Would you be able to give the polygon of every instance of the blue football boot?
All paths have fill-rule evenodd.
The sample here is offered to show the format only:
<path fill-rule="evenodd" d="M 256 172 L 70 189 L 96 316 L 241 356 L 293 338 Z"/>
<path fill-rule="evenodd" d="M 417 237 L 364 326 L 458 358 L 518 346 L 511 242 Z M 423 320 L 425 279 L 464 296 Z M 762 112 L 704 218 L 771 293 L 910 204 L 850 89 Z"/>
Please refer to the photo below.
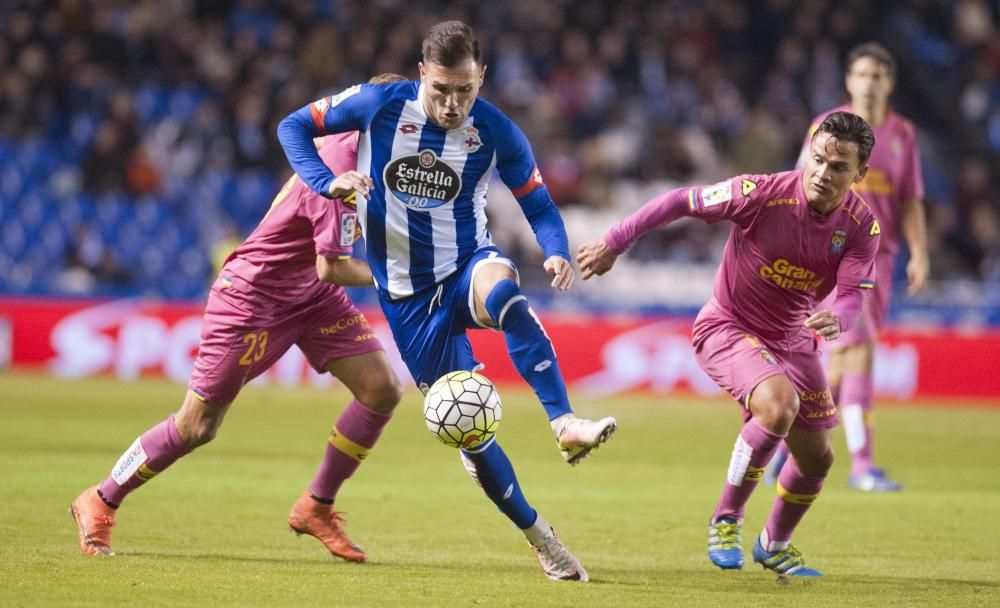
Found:
<path fill-rule="evenodd" d="M 711 562 L 722 569 L 741 569 L 744 564 L 744 559 L 742 547 L 742 522 L 724 517 L 708 525 L 708 556 Z"/>
<path fill-rule="evenodd" d="M 753 561 L 762 565 L 763 568 L 785 575 L 792 576 L 819 577 L 823 573 L 805 566 L 805 561 L 800 551 L 790 545 L 784 550 L 769 552 L 764 550 L 758 537 L 752 552 Z"/>

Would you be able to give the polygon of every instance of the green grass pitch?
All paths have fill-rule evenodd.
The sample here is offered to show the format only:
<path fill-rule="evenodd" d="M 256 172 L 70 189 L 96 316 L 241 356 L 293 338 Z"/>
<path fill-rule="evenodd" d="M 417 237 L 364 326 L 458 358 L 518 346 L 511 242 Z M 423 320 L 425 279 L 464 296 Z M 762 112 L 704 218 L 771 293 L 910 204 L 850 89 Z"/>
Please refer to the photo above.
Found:
<path fill-rule="evenodd" d="M 0 531 L 0 605 L 5 606 L 447 606 L 581 607 L 586 606 L 1000 606 L 1000 407 L 883 407 L 879 412 L 879 457 L 907 487 L 898 495 L 869 495 L 846 491 L 846 459 L 839 459 L 824 491 L 798 531 L 795 543 L 826 577 L 784 585 L 755 566 L 731 573 L 713 568 L 705 556 L 705 525 L 721 487 L 739 420 L 736 406 L 723 400 L 666 399 L 632 396 L 599 400 L 576 396 L 581 415 L 615 414 L 621 427 L 615 439 L 575 470 L 561 461 L 541 409 L 527 392 L 506 388 L 500 438 L 515 465 L 527 497 L 549 519 L 592 574 L 588 585 L 545 580 L 523 539 L 471 483 L 454 450 L 440 445 L 422 426 L 418 394 L 410 391 L 371 457 L 342 490 L 337 506 L 346 513 L 349 534 L 368 551 L 371 562 L 359 566 L 332 559 L 315 539 L 290 534 L 284 520 L 293 501 L 312 479 L 329 428 L 348 399 L 344 390 L 247 388 L 231 411 L 218 439 L 182 461 L 129 498 L 118 516 L 114 558 L 82 557 L 66 507 L 82 488 L 99 482 L 135 437 L 179 406 L 184 388 L 161 382 L 120 383 L 109 379 L 58 381 L 40 375 L 0 374 Z M 762 485 L 748 505 L 746 537 L 751 540 L 762 525 L 775 491 Z"/>

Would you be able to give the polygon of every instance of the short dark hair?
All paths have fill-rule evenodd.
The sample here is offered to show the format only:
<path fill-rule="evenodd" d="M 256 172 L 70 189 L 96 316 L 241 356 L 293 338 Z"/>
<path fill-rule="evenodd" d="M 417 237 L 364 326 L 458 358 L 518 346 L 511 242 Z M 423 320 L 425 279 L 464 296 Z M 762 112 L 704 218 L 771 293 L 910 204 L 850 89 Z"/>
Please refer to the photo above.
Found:
<path fill-rule="evenodd" d="M 838 111 L 828 115 L 819 126 L 814 134 L 814 138 L 820 133 L 828 133 L 840 141 L 857 143 L 858 147 L 859 165 L 865 165 L 869 159 L 872 149 L 875 144 L 875 137 L 869 124 L 861 117 L 853 113 Z"/>
<path fill-rule="evenodd" d="M 447 68 L 452 68 L 456 66 L 463 60 L 472 58 L 477 64 L 481 64 L 481 48 L 478 40 L 469 26 L 460 21 L 453 20 L 438 23 L 431 28 L 422 43 L 422 54 L 424 62 L 435 63 Z"/>
<path fill-rule="evenodd" d="M 407 78 L 399 74 L 393 73 L 380 73 L 369 79 L 368 84 L 386 84 L 408 80 Z"/>
<path fill-rule="evenodd" d="M 892 54 L 881 44 L 874 42 L 867 42 L 856 46 L 848 53 L 846 66 L 848 74 L 851 70 L 855 62 L 861 58 L 868 57 L 885 67 L 889 77 L 895 80 L 896 72 L 896 63 Z"/>

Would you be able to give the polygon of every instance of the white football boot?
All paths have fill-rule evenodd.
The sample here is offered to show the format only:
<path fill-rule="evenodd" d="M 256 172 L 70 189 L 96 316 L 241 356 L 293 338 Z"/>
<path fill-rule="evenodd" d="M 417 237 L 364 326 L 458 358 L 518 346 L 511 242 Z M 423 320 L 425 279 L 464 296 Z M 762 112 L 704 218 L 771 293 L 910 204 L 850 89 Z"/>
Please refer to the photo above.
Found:
<path fill-rule="evenodd" d="M 585 582 L 589 580 L 588 574 L 580 562 L 570 551 L 543 517 L 539 514 L 535 523 L 532 527 L 524 531 L 529 543 L 546 577 L 552 580 L 563 580 Z"/>
<path fill-rule="evenodd" d="M 616 419 L 612 417 L 606 417 L 596 421 L 576 417 L 572 414 L 566 414 L 551 421 L 552 427 L 556 435 L 558 445 L 564 458 L 570 465 L 575 466 L 595 449 L 610 439 L 617 429 Z"/>

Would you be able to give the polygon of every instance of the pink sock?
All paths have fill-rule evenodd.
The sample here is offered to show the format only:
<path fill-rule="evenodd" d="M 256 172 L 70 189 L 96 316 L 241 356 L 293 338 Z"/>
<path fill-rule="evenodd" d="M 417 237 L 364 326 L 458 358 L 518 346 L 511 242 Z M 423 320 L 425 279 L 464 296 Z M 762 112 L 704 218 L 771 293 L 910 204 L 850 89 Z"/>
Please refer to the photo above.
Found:
<path fill-rule="evenodd" d="M 765 467 L 786 435 L 776 434 L 762 427 L 755 419 L 751 419 L 742 429 L 735 443 L 723 492 L 713 514 L 713 522 L 723 517 L 739 520 L 743 519 L 745 505 L 762 476 Z"/>
<path fill-rule="evenodd" d="M 391 418 L 391 414 L 382 414 L 374 411 L 356 400 L 352 400 L 337 421 L 330 435 L 323 460 L 309 490 L 316 497 L 333 500 L 344 481 L 354 473 L 376 442 L 385 426 Z"/>
<path fill-rule="evenodd" d="M 100 485 L 99 490 L 105 501 L 115 505 L 120 505 L 126 496 L 164 470 L 180 458 L 191 452 L 180 436 L 174 422 L 174 413 L 168 418 L 143 433 L 118 460 L 111 473 Z"/>
<path fill-rule="evenodd" d="M 846 435 L 848 449 L 852 458 L 852 474 L 862 473 L 874 467 L 873 452 L 872 400 L 873 388 L 872 376 L 866 374 L 844 373 L 841 384 L 839 407 Z"/>
<path fill-rule="evenodd" d="M 768 544 L 764 549 L 770 551 L 786 548 L 794 530 L 818 495 L 824 483 L 825 476 L 817 477 L 804 475 L 798 467 L 793 455 L 785 464 L 780 474 L 778 482 L 778 493 L 765 527 Z M 783 543 L 776 547 L 772 543 Z"/>

